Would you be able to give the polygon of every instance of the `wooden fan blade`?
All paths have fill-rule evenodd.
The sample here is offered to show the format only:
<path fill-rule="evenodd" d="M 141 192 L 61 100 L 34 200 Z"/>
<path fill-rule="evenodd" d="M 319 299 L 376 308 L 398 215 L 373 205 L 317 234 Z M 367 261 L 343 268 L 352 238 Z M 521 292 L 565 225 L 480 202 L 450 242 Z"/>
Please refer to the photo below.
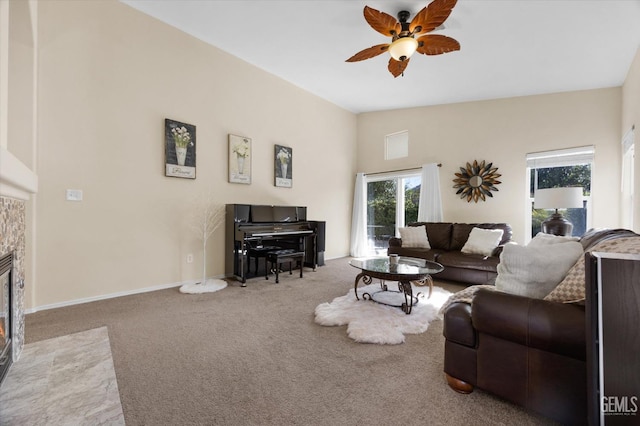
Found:
<path fill-rule="evenodd" d="M 401 29 L 400 23 L 392 16 L 365 5 L 364 14 L 365 19 L 374 30 L 386 36 L 392 37 L 400 33 Z"/>
<path fill-rule="evenodd" d="M 388 65 L 388 69 L 391 74 L 396 78 L 403 73 L 407 66 L 409 62 L 409 58 L 403 61 L 398 61 L 391 57 Z"/>
<path fill-rule="evenodd" d="M 420 26 L 420 30 L 415 32 L 415 34 L 426 33 L 431 31 L 443 24 L 450 14 L 453 8 L 456 4 L 458 0 L 435 0 L 424 8 L 414 17 L 409 26 L 409 31 L 414 32 Z"/>
<path fill-rule="evenodd" d="M 424 7 L 416 14 L 410 23 L 409 28 L 410 33 L 418 34 L 428 32 L 428 30 L 426 30 L 426 26 L 425 22 L 427 19 L 427 7 Z"/>
<path fill-rule="evenodd" d="M 418 38 L 418 45 L 417 52 L 427 55 L 437 55 L 454 51 L 460 50 L 460 46 L 459 42 L 452 38 L 442 35 L 432 34 L 430 35 L 426 35 Z"/>
<path fill-rule="evenodd" d="M 379 44 L 362 50 L 345 61 L 348 62 L 353 62 L 360 61 L 374 57 L 379 55 L 384 52 L 388 51 L 389 44 Z"/>

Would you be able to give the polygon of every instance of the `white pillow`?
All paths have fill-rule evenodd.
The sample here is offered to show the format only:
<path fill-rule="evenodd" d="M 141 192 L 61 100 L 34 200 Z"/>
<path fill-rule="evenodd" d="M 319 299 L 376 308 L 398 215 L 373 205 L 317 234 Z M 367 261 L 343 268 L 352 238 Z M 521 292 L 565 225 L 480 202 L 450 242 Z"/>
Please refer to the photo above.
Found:
<path fill-rule="evenodd" d="M 497 267 L 498 274 L 495 285 L 498 290 L 512 294 L 541 299 L 551 292 L 564 278 L 572 267 L 580 258 L 583 254 L 583 248 L 579 242 L 571 241 L 560 244 L 547 244 L 536 246 L 522 246 L 515 244 L 509 244 L 505 245 L 500 257 L 500 262 Z"/>
<path fill-rule="evenodd" d="M 579 237 L 563 236 L 558 236 L 550 234 L 539 232 L 528 244 L 529 247 L 536 246 L 541 246 L 545 245 L 561 243 L 573 241 L 579 241 Z"/>
<path fill-rule="evenodd" d="M 402 241 L 402 246 L 407 247 L 430 248 L 430 246 L 426 232 L 426 228 L 423 224 L 422 226 L 408 227 L 399 228 L 400 233 Z"/>
<path fill-rule="evenodd" d="M 502 238 L 504 230 L 500 229 L 485 229 L 474 227 L 470 233 L 467 241 L 461 250 L 461 252 L 466 253 L 481 254 L 487 256 L 491 256 L 492 253 L 499 244 Z"/>

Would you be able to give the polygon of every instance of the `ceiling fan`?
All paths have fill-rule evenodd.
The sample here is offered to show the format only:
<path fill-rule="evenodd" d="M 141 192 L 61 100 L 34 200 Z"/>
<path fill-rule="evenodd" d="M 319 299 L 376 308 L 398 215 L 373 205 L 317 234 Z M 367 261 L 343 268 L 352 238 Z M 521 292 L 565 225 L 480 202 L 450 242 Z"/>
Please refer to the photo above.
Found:
<path fill-rule="evenodd" d="M 365 19 L 373 29 L 386 36 L 392 37 L 391 43 L 380 44 L 364 49 L 351 57 L 345 62 L 354 62 L 372 58 L 389 50 L 391 57 L 388 65 L 388 69 L 395 78 L 403 74 L 409 62 L 411 55 L 416 52 L 428 55 L 437 55 L 454 51 L 460 50 L 460 43 L 452 38 L 438 34 L 422 35 L 416 40 L 415 36 L 430 32 L 442 25 L 449 16 L 458 0 L 434 0 L 416 14 L 411 22 L 407 22 L 411 12 L 405 11 L 399 11 L 397 20 L 390 15 L 367 6 L 363 9 Z"/>

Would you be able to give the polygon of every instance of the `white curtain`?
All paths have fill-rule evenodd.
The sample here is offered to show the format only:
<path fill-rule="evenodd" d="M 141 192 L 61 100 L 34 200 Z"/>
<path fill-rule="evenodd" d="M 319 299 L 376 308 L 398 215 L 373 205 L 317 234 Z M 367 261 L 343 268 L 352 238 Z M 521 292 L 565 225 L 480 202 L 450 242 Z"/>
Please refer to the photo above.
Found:
<path fill-rule="evenodd" d="M 438 222 L 443 220 L 441 193 L 440 192 L 439 168 L 436 163 L 432 163 L 423 165 L 421 175 L 421 187 L 418 212 L 418 221 L 423 222 Z"/>
<path fill-rule="evenodd" d="M 350 255 L 354 257 L 362 257 L 367 255 L 366 211 L 366 191 L 364 173 L 358 173 L 356 176 L 356 180 L 354 194 L 352 220 L 350 247 Z"/>

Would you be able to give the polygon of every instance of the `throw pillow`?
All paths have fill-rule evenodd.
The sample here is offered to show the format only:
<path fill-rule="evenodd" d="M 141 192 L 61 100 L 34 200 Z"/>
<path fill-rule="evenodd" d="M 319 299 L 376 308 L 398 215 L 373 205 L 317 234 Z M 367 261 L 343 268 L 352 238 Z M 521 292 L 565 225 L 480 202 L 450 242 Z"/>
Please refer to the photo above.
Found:
<path fill-rule="evenodd" d="M 481 254 L 487 256 L 491 256 L 493 252 L 500 242 L 504 231 L 501 229 L 485 229 L 474 227 L 471 231 L 465 244 L 460 251 L 464 253 Z"/>
<path fill-rule="evenodd" d="M 423 225 L 419 226 L 399 228 L 400 233 L 402 241 L 402 246 L 405 247 L 430 248 L 430 246 L 427 235 L 426 231 L 426 227 Z"/>
<path fill-rule="evenodd" d="M 543 300 L 566 303 L 573 303 L 580 302 L 585 300 L 585 271 L 584 256 L 581 256 L 565 277 Z M 593 246 L 589 251 L 594 252 L 629 253 L 640 254 L 640 238 L 636 237 L 626 237 L 622 238 L 618 238 L 601 242 Z"/>
<path fill-rule="evenodd" d="M 465 303 L 472 304 L 475 294 L 481 289 L 486 289 L 491 291 L 495 291 L 497 290 L 494 285 L 473 285 L 451 295 L 440 309 L 439 311 L 439 315 L 443 315 L 447 308 L 452 304 L 457 302 L 461 302 Z"/>
<path fill-rule="evenodd" d="M 529 242 L 528 246 L 536 246 L 561 243 L 572 241 L 579 241 L 579 237 L 563 236 L 558 236 L 550 234 L 540 232 Z"/>
<path fill-rule="evenodd" d="M 570 269 L 583 254 L 582 244 L 570 241 L 565 243 L 536 246 L 522 246 L 515 244 L 508 244 L 504 246 L 497 269 L 498 273 L 495 284 L 497 289 L 504 292 L 533 298 L 542 299 L 560 283 Z"/>

